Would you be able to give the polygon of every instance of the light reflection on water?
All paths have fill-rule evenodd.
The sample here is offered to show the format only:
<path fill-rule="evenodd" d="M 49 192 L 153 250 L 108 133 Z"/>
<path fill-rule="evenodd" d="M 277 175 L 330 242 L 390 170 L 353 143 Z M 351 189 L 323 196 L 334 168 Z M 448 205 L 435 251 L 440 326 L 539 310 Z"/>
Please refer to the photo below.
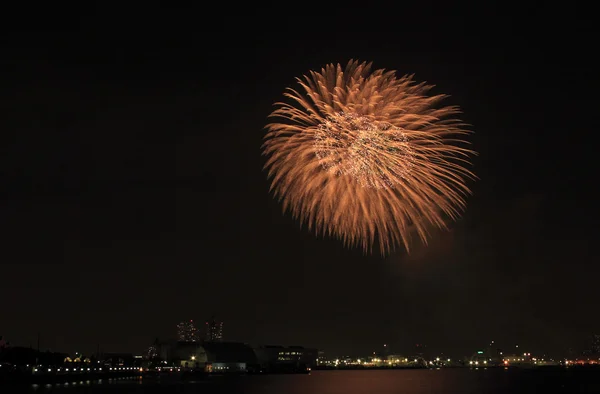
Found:
<path fill-rule="evenodd" d="M 453 393 L 501 394 L 508 393 L 585 393 L 600 392 L 600 370 L 589 371 L 547 370 L 508 370 L 500 369 L 489 369 L 392 370 L 354 371 L 314 371 L 309 375 L 269 375 L 259 376 L 213 377 L 197 382 L 182 382 L 176 379 L 142 378 L 141 377 L 108 379 L 92 381 L 82 381 L 49 385 L 33 385 L 22 388 L 25 392 L 39 394 L 46 393 L 67 394 L 90 393 L 102 394 L 107 393 L 121 394 L 130 393 L 182 394 L 193 393 L 294 394 L 418 394 Z"/>

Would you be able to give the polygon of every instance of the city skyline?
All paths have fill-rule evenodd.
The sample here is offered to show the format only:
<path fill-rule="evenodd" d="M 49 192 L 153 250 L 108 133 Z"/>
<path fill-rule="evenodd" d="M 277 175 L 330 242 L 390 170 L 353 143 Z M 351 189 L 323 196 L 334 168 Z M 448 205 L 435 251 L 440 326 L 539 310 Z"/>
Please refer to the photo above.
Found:
<path fill-rule="evenodd" d="M 362 353 L 354 350 L 338 354 L 316 349 L 319 360 L 329 360 L 325 364 L 330 364 L 335 360 L 342 360 L 342 364 L 352 365 L 370 360 L 380 363 L 389 360 L 403 359 L 403 362 L 413 361 L 415 357 L 426 361 L 435 360 L 443 362 L 466 363 L 475 359 L 499 360 L 528 361 L 543 360 L 557 362 L 587 360 L 596 363 L 600 362 L 600 334 L 591 334 L 580 341 L 578 349 L 568 348 L 559 353 L 547 352 L 543 350 L 534 351 L 526 345 L 499 343 L 493 340 L 464 354 L 450 354 L 422 343 L 416 343 L 410 348 L 398 348 L 386 343 L 371 351 Z M 251 344 L 235 341 L 224 341 L 222 334 L 222 328 L 223 322 L 218 321 L 213 317 L 210 322 L 206 322 L 207 325 L 212 324 L 213 330 L 207 328 L 204 339 L 199 340 L 198 332 L 192 320 L 183 322 L 176 325 L 176 335 L 161 339 L 156 337 L 152 344 L 142 351 L 132 352 L 128 356 L 132 358 L 143 358 L 149 360 L 168 354 L 160 351 L 162 346 L 173 347 L 179 344 L 185 347 L 191 345 L 196 348 L 216 343 L 246 345 L 256 349 L 271 348 L 279 348 L 300 349 L 306 347 L 296 344 L 255 343 Z M 110 352 L 106 353 L 98 347 L 95 352 L 75 352 L 75 357 L 79 359 L 115 354 L 127 355 L 127 352 Z M 21 351 L 34 349 L 20 344 L 11 344 L 0 336 L 0 350 L 15 348 Z M 40 353 L 53 352 L 57 354 L 70 354 L 56 349 L 48 349 L 39 348 Z"/>
<path fill-rule="evenodd" d="M 584 346 L 581 339 L 600 331 L 600 315 L 596 314 L 598 266 L 594 247 L 598 212 L 594 186 L 598 167 L 592 138 L 598 128 L 593 24 L 578 23 L 578 29 L 555 29 L 581 12 L 529 4 L 514 6 L 483 3 L 473 6 L 447 4 L 431 10 L 428 4 L 410 3 L 379 10 L 379 18 L 395 15 L 394 24 L 370 17 L 358 26 L 355 9 L 337 17 L 321 31 L 279 30 L 279 22 L 293 26 L 286 17 L 266 20 L 267 11 L 257 8 L 249 14 L 224 13 L 221 28 L 207 32 L 193 29 L 206 11 L 201 5 L 168 10 L 149 6 L 144 10 L 153 16 L 116 21 L 110 14 L 92 13 L 85 20 L 86 30 L 61 31 L 39 25 L 39 32 L 9 27 L 1 39 L 0 141 L 0 263 L 1 335 L 13 344 L 36 347 L 39 332 L 41 347 L 69 352 L 117 351 L 140 352 L 159 338 L 176 336 L 175 324 L 191 317 L 202 328 L 216 310 L 227 342 L 301 344 L 335 354 L 372 352 L 384 343 L 396 349 L 410 349 L 416 342 L 448 354 L 466 354 L 491 340 L 554 353 Z M 294 78 L 333 63 L 346 64 L 350 59 L 373 62 L 374 69 L 397 70 L 433 85 L 432 94 L 449 94 L 444 103 L 461 107 L 461 119 L 473 127 L 474 173 L 465 213 L 445 231 L 429 230 L 427 246 L 413 242 L 409 254 L 398 248 L 385 257 L 346 246 L 328 235 L 318 236 L 286 213 L 271 191 L 261 150 L 270 114 Z M 263 23 L 271 32 L 259 32 Z"/>
<path fill-rule="evenodd" d="M 553 350 L 542 348 L 535 348 L 526 342 L 512 343 L 503 343 L 492 340 L 485 344 L 481 344 L 463 353 L 447 352 L 445 346 L 437 347 L 429 346 L 425 343 L 415 343 L 409 346 L 399 346 L 393 343 L 380 344 L 367 351 L 361 350 L 348 346 L 344 352 L 333 352 L 323 349 L 318 349 L 320 354 L 327 355 L 329 360 L 340 358 L 365 359 L 371 357 L 385 359 L 389 356 L 394 355 L 405 357 L 412 357 L 417 356 L 430 359 L 433 355 L 444 358 L 449 357 L 455 360 L 463 360 L 478 354 L 484 354 L 488 357 L 499 357 L 528 356 L 532 355 L 546 359 L 561 360 L 570 359 L 570 360 L 600 357 L 600 334 L 591 333 L 582 338 L 571 341 L 572 346 L 557 350 Z M 156 337 L 150 345 L 131 352 L 132 355 L 137 354 L 147 357 L 159 356 L 158 349 L 162 344 L 187 343 L 196 343 L 200 344 L 209 342 L 243 343 L 258 347 L 289 346 L 296 347 L 305 345 L 294 343 L 281 344 L 270 341 L 256 343 L 240 342 L 236 340 L 225 340 L 223 336 L 223 322 L 218 320 L 212 315 L 210 320 L 206 321 L 204 330 L 199 330 L 192 319 L 176 324 L 173 334 L 160 338 Z M 0 335 L 0 348 L 13 347 L 34 349 L 33 344 L 12 343 Z M 94 351 L 82 352 L 73 352 L 77 354 L 101 354 L 106 350 L 98 343 Z M 47 351 L 65 353 L 65 350 L 40 347 L 39 336 L 37 346 L 42 353 Z M 110 349 L 109 353 L 123 353 L 118 349 Z"/>

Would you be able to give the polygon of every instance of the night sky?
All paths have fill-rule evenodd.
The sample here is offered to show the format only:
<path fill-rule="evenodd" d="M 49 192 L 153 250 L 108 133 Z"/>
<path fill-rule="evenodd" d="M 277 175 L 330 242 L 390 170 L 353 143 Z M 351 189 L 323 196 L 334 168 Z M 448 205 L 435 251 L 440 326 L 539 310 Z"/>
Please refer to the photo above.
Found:
<path fill-rule="evenodd" d="M 462 357 L 494 340 L 502 348 L 561 354 L 570 347 L 581 349 L 588 335 L 599 332 L 597 232 L 598 212 L 596 135 L 600 127 L 595 35 L 583 9 L 548 9 L 531 6 L 408 6 L 392 3 L 375 10 L 346 8 L 340 13 L 301 6 L 307 17 L 292 17 L 294 9 L 241 10 L 235 15 L 196 9 L 150 9 L 117 17 L 109 10 L 85 15 L 67 26 L 36 30 L 21 24 L 0 36 L 0 333 L 14 345 L 35 346 L 40 331 L 42 348 L 68 352 L 117 351 L 140 353 L 156 338 L 173 339 L 177 322 L 191 318 L 201 323 L 215 312 L 224 322 L 224 339 L 259 344 L 305 345 L 325 350 L 329 354 L 366 354 L 388 344 L 398 353 L 411 354 L 415 343 L 425 343 L 429 349 Z M 269 192 L 261 146 L 268 115 L 294 78 L 329 63 L 343 63 L 356 58 L 437 85 L 433 92 L 450 94 L 446 104 L 460 105 L 475 134 L 470 138 L 479 154 L 473 168 L 480 180 L 470 184 L 473 191 L 465 215 L 446 232 L 434 233 L 427 248 L 416 243 L 410 255 L 400 250 L 385 258 L 344 248 L 340 241 L 315 237 L 286 214 Z"/>

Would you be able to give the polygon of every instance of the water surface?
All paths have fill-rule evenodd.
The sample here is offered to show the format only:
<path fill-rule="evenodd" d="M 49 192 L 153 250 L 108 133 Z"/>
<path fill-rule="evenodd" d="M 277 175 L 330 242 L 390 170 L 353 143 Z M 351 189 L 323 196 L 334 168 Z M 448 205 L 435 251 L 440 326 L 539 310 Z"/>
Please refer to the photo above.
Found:
<path fill-rule="evenodd" d="M 549 370 L 459 369 L 443 369 L 439 370 L 382 370 L 360 371 L 314 371 L 308 375 L 257 375 L 230 377 L 211 377 L 203 381 L 182 382 L 177 379 L 124 378 L 99 381 L 82 381 L 69 384 L 13 386 L 9 389 L 1 386 L 0 391 L 12 392 L 70 394 L 88 393 L 103 394 L 150 393 L 160 394 L 175 393 L 185 394 L 191 393 L 304 394 L 416 394 L 457 393 L 499 394 L 528 393 L 600 393 L 600 370 L 585 370 L 565 369 Z"/>

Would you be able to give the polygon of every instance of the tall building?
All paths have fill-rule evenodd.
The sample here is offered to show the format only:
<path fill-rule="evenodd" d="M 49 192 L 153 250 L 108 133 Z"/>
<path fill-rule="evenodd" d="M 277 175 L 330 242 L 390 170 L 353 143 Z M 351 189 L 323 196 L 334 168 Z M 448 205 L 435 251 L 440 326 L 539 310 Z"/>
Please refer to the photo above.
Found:
<path fill-rule="evenodd" d="M 382 358 L 386 360 L 391 353 L 390 348 L 387 344 L 383 344 L 382 354 Z"/>
<path fill-rule="evenodd" d="M 591 348 L 590 348 L 592 356 L 593 355 L 595 355 L 600 354 L 600 334 L 596 334 L 592 336 L 591 344 Z"/>
<path fill-rule="evenodd" d="M 182 342 L 195 342 L 199 341 L 198 330 L 192 319 L 188 321 L 182 322 L 177 325 L 177 330 L 178 340 Z"/>
<path fill-rule="evenodd" d="M 215 320 L 217 319 L 213 316 L 210 321 L 206 321 L 206 333 L 205 340 L 209 342 L 217 342 L 223 340 L 223 322 Z"/>

